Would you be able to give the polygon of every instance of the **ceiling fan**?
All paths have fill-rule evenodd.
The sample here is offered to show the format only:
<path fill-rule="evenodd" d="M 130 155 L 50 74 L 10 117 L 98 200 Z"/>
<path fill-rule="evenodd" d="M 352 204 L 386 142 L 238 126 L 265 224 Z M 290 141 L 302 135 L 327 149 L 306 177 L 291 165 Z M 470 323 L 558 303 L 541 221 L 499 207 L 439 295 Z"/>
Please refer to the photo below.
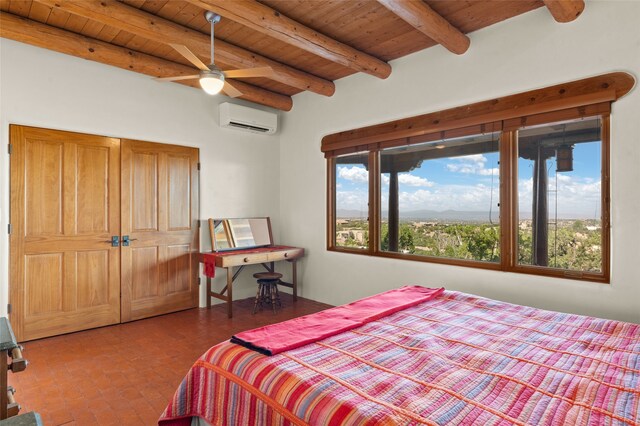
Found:
<path fill-rule="evenodd" d="M 230 97 L 240 97 L 243 93 L 226 80 L 228 78 L 271 77 L 273 73 L 272 68 L 267 66 L 254 68 L 223 71 L 216 66 L 214 62 L 214 25 L 220 21 L 220 15 L 207 11 L 204 16 L 207 21 L 211 23 L 211 65 L 204 64 L 199 58 L 184 45 L 174 44 L 169 45 L 183 56 L 200 70 L 199 74 L 194 75 L 157 78 L 158 81 L 175 81 L 199 78 L 200 87 L 208 94 L 213 95 L 217 94 L 222 90 Z"/>

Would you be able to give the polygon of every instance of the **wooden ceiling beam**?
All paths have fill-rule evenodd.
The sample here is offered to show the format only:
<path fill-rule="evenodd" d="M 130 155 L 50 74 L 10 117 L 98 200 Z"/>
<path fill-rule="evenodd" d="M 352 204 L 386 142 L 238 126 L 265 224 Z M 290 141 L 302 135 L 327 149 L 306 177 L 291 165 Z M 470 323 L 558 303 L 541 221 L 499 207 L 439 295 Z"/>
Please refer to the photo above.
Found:
<path fill-rule="evenodd" d="M 391 72 L 391 66 L 383 61 L 370 55 L 322 34 L 321 33 L 287 17 L 275 10 L 254 0 L 235 0 L 231 1 L 219 0 L 186 0 L 204 9 L 209 10 L 254 30 L 343 66 L 381 78 L 387 78 Z"/>
<path fill-rule="evenodd" d="M 583 11 L 585 7 L 585 4 L 584 0 L 543 0 L 544 3 L 553 17 L 557 22 L 564 23 L 570 22 L 576 19 Z"/>
<path fill-rule="evenodd" d="M 0 12 L 0 36 L 5 38 L 93 61 L 156 77 L 164 77 L 193 74 L 193 68 L 100 41 L 4 12 Z M 285 111 L 289 111 L 292 106 L 291 97 L 272 92 L 233 79 L 233 85 L 244 94 L 239 98 Z M 180 81 L 180 83 L 199 88 L 198 80 Z"/>
<path fill-rule="evenodd" d="M 463 54 L 468 50 L 470 43 L 470 39 L 435 11 L 427 4 L 420 0 L 378 0 L 379 3 L 406 22 L 453 53 L 458 54 Z"/>
<path fill-rule="evenodd" d="M 109 0 L 89 0 L 79 1 L 57 0 L 36 0 L 38 3 L 98 22 L 159 43 L 167 44 L 171 43 L 185 45 L 207 63 L 210 55 L 210 36 L 175 23 L 171 21 L 117 1 Z M 326 96 L 332 96 L 335 91 L 335 86 L 332 82 L 246 50 L 221 40 L 215 40 L 215 62 L 224 69 L 265 67 L 269 65 L 274 71 L 274 75 L 268 78 L 301 90 L 306 90 Z"/>

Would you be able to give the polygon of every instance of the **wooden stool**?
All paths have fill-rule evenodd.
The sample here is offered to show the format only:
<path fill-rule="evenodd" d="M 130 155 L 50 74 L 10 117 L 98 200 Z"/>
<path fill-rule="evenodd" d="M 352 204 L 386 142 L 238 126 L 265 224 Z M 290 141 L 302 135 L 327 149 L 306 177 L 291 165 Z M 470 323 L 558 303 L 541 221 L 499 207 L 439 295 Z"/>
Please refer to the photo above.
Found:
<path fill-rule="evenodd" d="M 256 298 L 254 304 L 253 314 L 257 313 L 258 307 L 262 310 L 263 304 L 270 304 L 274 313 L 276 312 L 276 307 L 281 307 L 281 303 L 277 286 L 278 283 L 282 277 L 282 274 L 273 272 L 263 272 L 261 273 L 256 273 L 252 276 L 257 279 L 258 287 Z"/>

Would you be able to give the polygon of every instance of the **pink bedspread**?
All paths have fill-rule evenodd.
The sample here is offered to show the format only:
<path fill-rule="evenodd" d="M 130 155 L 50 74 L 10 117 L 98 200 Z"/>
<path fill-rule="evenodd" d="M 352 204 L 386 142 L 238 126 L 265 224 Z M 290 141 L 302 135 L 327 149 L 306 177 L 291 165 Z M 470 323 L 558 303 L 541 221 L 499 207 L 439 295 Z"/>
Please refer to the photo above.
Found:
<path fill-rule="evenodd" d="M 160 419 L 162 425 L 188 424 L 190 416 L 201 416 L 213 425 L 619 425 L 640 425 L 640 325 L 547 311 L 504 303 L 456 292 L 447 291 L 432 299 L 334 336 L 269 357 L 228 342 L 214 346 L 199 359 L 190 370 Z"/>
<path fill-rule="evenodd" d="M 272 355 L 300 347 L 305 345 L 361 326 L 375 320 L 427 301 L 441 294 L 445 288 L 434 289 L 417 286 L 406 286 L 387 292 L 313 314 L 239 333 L 233 336 L 231 341 L 258 351 L 267 355 Z"/>

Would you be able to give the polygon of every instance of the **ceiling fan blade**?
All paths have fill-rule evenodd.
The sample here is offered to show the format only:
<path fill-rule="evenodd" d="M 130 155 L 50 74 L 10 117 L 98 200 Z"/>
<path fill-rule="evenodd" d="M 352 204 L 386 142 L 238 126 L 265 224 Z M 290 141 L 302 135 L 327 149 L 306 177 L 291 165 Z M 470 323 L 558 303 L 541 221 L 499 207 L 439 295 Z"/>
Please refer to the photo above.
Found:
<path fill-rule="evenodd" d="M 169 44 L 173 48 L 184 57 L 200 70 L 209 71 L 209 67 L 205 64 L 193 53 L 185 46 L 176 44 Z"/>
<path fill-rule="evenodd" d="M 228 96 L 233 98 L 238 97 L 244 95 L 241 91 L 237 89 L 233 86 L 227 81 L 225 81 L 222 91 Z"/>
<path fill-rule="evenodd" d="M 155 80 L 160 81 L 175 81 L 191 79 L 195 79 L 201 77 L 198 75 L 190 75 L 186 76 L 179 76 L 169 77 L 159 78 L 155 78 Z"/>
<path fill-rule="evenodd" d="M 265 66 L 267 67 L 262 67 L 243 69 L 224 71 L 225 77 L 232 78 L 238 78 L 261 77 L 270 77 L 275 73 L 271 67 Z"/>

